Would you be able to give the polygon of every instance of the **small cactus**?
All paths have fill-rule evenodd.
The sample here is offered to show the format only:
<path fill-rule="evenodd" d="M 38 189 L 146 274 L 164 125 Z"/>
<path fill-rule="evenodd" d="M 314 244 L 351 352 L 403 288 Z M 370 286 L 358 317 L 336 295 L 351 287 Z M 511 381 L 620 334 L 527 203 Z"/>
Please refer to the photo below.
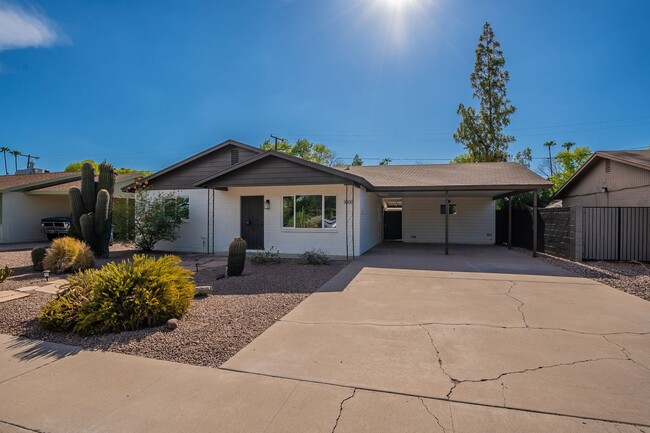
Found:
<path fill-rule="evenodd" d="M 0 283 L 4 282 L 5 280 L 13 274 L 13 270 L 6 265 L 4 268 L 0 268 Z"/>
<path fill-rule="evenodd" d="M 228 276 L 238 276 L 242 274 L 245 266 L 246 253 L 247 245 L 244 239 L 240 237 L 236 237 L 231 243 L 229 247 L 228 262 L 227 261 Z"/>
<path fill-rule="evenodd" d="M 36 271 L 43 271 L 43 263 L 42 263 L 47 251 L 45 247 L 37 247 L 31 250 L 31 257 L 33 265 L 33 269 Z"/>
<path fill-rule="evenodd" d="M 99 174 L 98 181 L 95 181 L 95 175 L 93 165 L 89 163 L 83 163 L 82 172 L 81 189 L 72 186 L 69 191 L 69 197 L 73 215 L 73 223 L 77 232 L 81 234 L 85 242 L 89 244 L 96 257 L 107 258 L 109 253 L 109 246 L 112 221 L 113 194 L 116 175 L 112 165 L 104 162 L 99 165 Z"/>

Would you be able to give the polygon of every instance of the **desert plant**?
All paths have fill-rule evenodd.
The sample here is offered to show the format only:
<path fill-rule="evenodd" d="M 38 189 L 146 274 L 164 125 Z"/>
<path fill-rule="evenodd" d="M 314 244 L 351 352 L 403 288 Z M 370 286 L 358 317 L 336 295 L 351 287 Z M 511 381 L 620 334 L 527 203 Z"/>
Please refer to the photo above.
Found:
<path fill-rule="evenodd" d="M 298 260 L 298 264 L 309 265 L 325 265 L 329 264 L 329 258 L 326 253 L 319 249 L 315 250 L 308 251 L 302 254 L 302 255 Z"/>
<path fill-rule="evenodd" d="M 13 270 L 7 265 L 6 264 L 4 268 L 0 268 L 0 283 L 2 283 L 3 282 L 13 274 Z"/>
<path fill-rule="evenodd" d="M 73 223 L 78 233 L 82 235 L 84 241 L 89 244 L 93 252 L 98 258 L 108 258 L 112 223 L 113 194 L 116 174 L 112 165 L 104 162 L 99 165 L 99 172 L 98 181 L 95 181 L 95 172 L 93 164 L 85 162 L 82 167 L 81 189 L 75 186 L 70 188 L 69 196 L 73 217 Z"/>
<path fill-rule="evenodd" d="M 42 263 L 44 269 L 49 270 L 54 273 L 64 273 L 87 269 L 94 266 L 94 256 L 89 246 L 83 242 L 73 238 L 65 236 L 54 240 L 49 248 L 47 248 L 45 256 Z"/>
<path fill-rule="evenodd" d="M 47 250 L 45 247 L 37 247 L 31 250 L 31 257 L 33 265 L 33 269 L 36 271 L 43 271 L 43 260 L 46 254 Z"/>
<path fill-rule="evenodd" d="M 250 258 L 250 262 L 256 265 L 260 265 L 276 263 L 280 263 L 280 253 L 278 249 L 276 249 L 272 246 L 269 250 L 256 253 Z"/>
<path fill-rule="evenodd" d="M 180 197 L 172 192 L 167 193 L 163 192 L 153 193 L 148 188 L 147 181 L 141 182 L 137 180 L 135 188 L 136 195 L 134 207 L 133 240 L 137 248 L 145 252 L 151 252 L 158 241 L 173 241 L 179 238 L 178 230 L 183 221 L 183 215 L 188 215 L 187 201 L 182 201 Z M 184 203 L 182 208 L 180 202 Z"/>
<path fill-rule="evenodd" d="M 70 276 L 68 285 L 63 287 L 63 290 L 59 293 L 55 299 L 44 305 L 38 319 L 41 326 L 45 329 L 56 331 L 72 331 L 76 323 L 77 317 L 81 308 L 90 302 L 92 291 L 92 282 L 95 277 L 95 269 L 90 269 L 83 272 L 79 272 Z"/>
<path fill-rule="evenodd" d="M 247 245 L 244 239 L 240 237 L 236 237 L 231 243 L 229 247 L 228 257 L 227 264 L 228 276 L 238 276 L 242 274 L 245 266 L 246 253 Z"/>
<path fill-rule="evenodd" d="M 157 259 L 143 255 L 135 255 L 132 260 L 126 260 L 119 263 L 109 263 L 100 269 L 90 269 L 71 276 L 69 287 L 56 298 L 45 305 L 39 317 L 39 321 L 44 328 L 55 330 L 70 330 L 82 335 L 88 335 L 111 332 L 118 332 L 163 324 L 170 318 L 179 318 L 185 313 L 195 293 L 195 288 L 191 272 L 179 266 L 181 261 L 179 257 L 168 255 Z"/>

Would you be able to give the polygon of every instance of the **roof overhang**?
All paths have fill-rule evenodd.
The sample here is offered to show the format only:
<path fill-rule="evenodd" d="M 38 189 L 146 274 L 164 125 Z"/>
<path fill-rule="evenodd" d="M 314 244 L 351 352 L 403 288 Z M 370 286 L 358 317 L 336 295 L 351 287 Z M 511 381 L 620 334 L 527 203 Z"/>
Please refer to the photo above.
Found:
<path fill-rule="evenodd" d="M 17 192 L 26 192 L 58 185 L 74 181 L 81 180 L 81 173 L 75 173 L 70 176 L 60 177 L 62 178 L 51 179 L 44 181 L 36 182 L 28 184 L 20 185 L 0 190 L 0 193 Z"/>

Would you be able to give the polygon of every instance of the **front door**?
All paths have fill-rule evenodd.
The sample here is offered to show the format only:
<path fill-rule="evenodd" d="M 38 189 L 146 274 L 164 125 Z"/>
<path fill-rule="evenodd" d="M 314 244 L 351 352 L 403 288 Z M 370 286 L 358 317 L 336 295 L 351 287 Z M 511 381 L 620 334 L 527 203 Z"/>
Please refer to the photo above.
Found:
<path fill-rule="evenodd" d="M 384 240 L 402 240 L 402 210 L 394 211 L 384 211 Z"/>
<path fill-rule="evenodd" d="M 246 241 L 248 249 L 259 250 L 264 250 L 264 196 L 241 196 L 241 237 Z"/>

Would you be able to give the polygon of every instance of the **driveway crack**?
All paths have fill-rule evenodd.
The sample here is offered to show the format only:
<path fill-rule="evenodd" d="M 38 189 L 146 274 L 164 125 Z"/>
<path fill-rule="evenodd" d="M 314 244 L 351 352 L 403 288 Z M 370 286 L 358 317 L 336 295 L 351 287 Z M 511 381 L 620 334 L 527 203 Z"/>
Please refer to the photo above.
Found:
<path fill-rule="evenodd" d="M 419 326 L 426 332 L 429 337 L 431 345 L 435 351 L 438 362 L 439 367 L 444 374 L 449 378 L 452 383 L 452 386 L 447 394 L 447 398 L 448 398 L 456 386 L 460 382 L 455 379 L 445 370 L 441 356 L 439 351 L 436 345 L 430 332 L 422 325 Z"/>
<path fill-rule="evenodd" d="M 505 295 L 519 303 L 519 307 L 518 305 L 517 308 L 521 316 L 523 321 L 526 328 L 530 328 L 526 320 L 526 317 L 522 309 L 524 307 L 525 303 L 512 295 L 511 290 L 519 283 L 517 282 L 511 281 L 511 285 Z"/>
<path fill-rule="evenodd" d="M 358 389 L 354 388 L 352 394 L 341 401 L 340 405 L 339 412 L 334 425 L 331 431 L 331 433 L 335 432 L 338 426 L 338 424 L 342 415 L 343 411 L 344 404 L 355 396 L 357 390 Z"/>
<path fill-rule="evenodd" d="M 615 342 L 608 339 L 606 335 L 602 335 L 602 336 L 607 342 L 616 346 L 619 348 L 626 358 L 626 359 L 639 366 L 647 370 L 650 370 L 650 368 L 638 362 L 631 357 L 631 353 L 623 346 Z"/>
<path fill-rule="evenodd" d="M 445 427 L 441 424 L 439 419 L 428 407 L 424 401 L 425 400 L 421 397 L 418 397 L 420 401 L 424 407 L 427 412 L 432 416 L 440 428 L 442 429 L 443 433 L 446 433 L 446 431 Z"/>

